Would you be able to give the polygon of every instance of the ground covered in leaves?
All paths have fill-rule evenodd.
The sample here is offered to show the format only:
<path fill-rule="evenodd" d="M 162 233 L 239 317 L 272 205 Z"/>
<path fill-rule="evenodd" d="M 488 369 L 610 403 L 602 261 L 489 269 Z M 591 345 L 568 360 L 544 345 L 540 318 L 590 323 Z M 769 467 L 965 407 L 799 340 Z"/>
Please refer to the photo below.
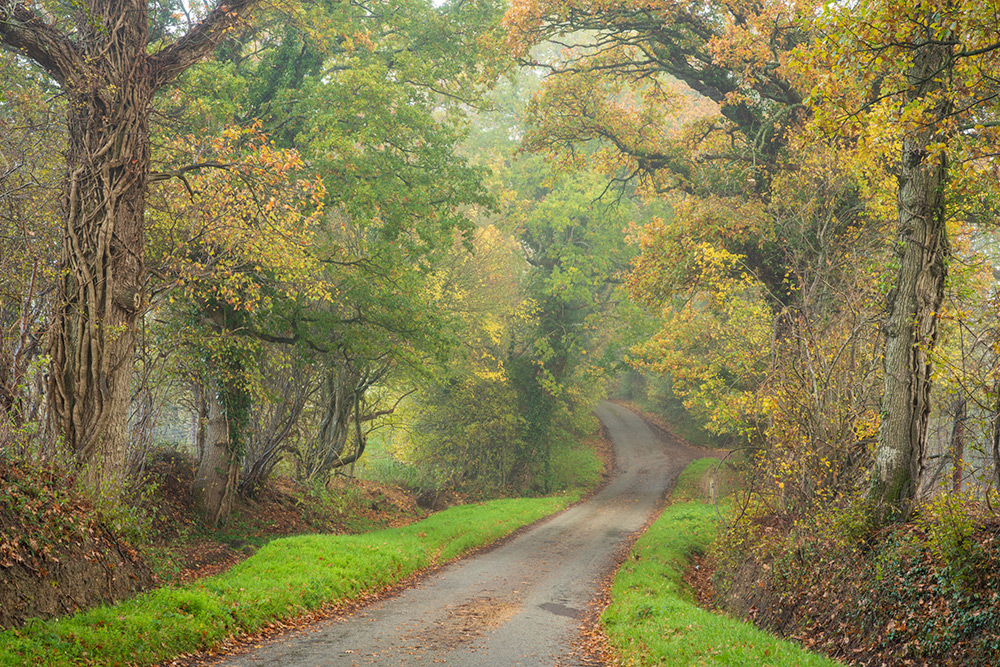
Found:
<path fill-rule="evenodd" d="M 73 481 L 53 467 L 13 462 L 0 457 L 0 609 L 0 628 L 19 626 L 31 618 L 46 618 L 69 613 L 101 603 L 125 599 L 154 585 L 154 576 L 138 551 L 119 537 L 95 511 L 93 505 L 80 494 L 72 491 Z"/>
<path fill-rule="evenodd" d="M 716 604 L 765 628 L 849 664 L 869 666 L 975 666 L 1000 664 L 1000 523 L 976 511 L 932 511 L 911 523 L 873 530 L 841 513 L 795 521 L 775 515 L 757 517 L 723 540 L 712 561 L 697 561 L 699 571 L 688 573 L 688 579 L 699 591 L 700 598 L 716 589 Z M 714 571 L 715 576 L 706 578 L 705 570 Z"/>

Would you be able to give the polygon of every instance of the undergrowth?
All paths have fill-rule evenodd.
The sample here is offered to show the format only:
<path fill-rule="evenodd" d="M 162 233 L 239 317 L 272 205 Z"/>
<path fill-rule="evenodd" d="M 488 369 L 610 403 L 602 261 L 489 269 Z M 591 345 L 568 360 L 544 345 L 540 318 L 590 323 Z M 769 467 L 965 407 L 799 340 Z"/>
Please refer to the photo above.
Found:
<path fill-rule="evenodd" d="M 716 459 L 702 459 L 692 464 L 681 476 L 672 496 L 675 500 L 636 543 L 629 557 L 615 578 L 611 592 L 612 601 L 602 616 L 602 623 L 614 649 L 627 665 L 669 665 L 679 667 L 704 664 L 777 666 L 786 665 L 826 666 L 838 664 L 824 657 L 810 653 L 791 643 L 780 640 L 746 623 L 701 609 L 694 604 L 692 592 L 682 579 L 691 554 L 704 552 L 716 537 L 718 517 L 716 507 L 705 493 L 709 476 L 718 463 Z"/>
<path fill-rule="evenodd" d="M 717 587 L 725 593 L 721 598 L 732 612 L 753 618 L 760 626 L 798 639 L 804 644 L 857 665 L 972 666 L 1000 664 L 1000 541 L 997 529 L 967 496 L 944 494 L 922 505 L 914 522 L 877 528 L 869 521 L 862 503 L 847 503 L 798 517 L 753 511 L 720 543 Z"/>
<path fill-rule="evenodd" d="M 64 480 L 56 468 L 20 462 L 16 464 L 0 460 L 0 486 L 3 490 L 0 500 L 0 565 L 5 567 L 13 560 L 22 560 L 26 557 L 46 558 L 61 544 L 77 540 L 85 533 L 89 525 L 82 499 L 70 495 L 70 483 Z"/>

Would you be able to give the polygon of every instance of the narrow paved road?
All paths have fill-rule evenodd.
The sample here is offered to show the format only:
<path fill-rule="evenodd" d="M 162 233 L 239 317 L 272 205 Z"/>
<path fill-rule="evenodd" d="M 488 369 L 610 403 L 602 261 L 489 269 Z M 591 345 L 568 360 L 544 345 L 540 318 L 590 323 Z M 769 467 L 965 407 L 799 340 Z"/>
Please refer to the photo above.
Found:
<path fill-rule="evenodd" d="M 306 635 L 276 640 L 223 664 L 235 666 L 279 665 L 285 667 L 396 665 L 502 666 L 529 665 L 582 665 L 585 659 L 574 655 L 573 644 L 580 636 L 580 620 L 613 562 L 617 549 L 646 523 L 681 470 L 699 452 L 658 438 L 638 416 L 619 406 L 603 402 L 596 412 L 607 427 L 616 449 L 617 463 L 612 479 L 600 493 L 493 550 L 450 565 L 398 595 L 366 607 L 344 620 L 324 622 Z"/>

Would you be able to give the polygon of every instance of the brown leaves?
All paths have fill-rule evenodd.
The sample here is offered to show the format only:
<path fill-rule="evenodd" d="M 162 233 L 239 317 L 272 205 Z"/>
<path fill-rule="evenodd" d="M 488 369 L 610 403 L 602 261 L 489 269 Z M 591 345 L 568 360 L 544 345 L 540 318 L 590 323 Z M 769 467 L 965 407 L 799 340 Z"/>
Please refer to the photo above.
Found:
<path fill-rule="evenodd" d="M 954 587 L 953 563 L 938 561 L 930 551 L 925 533 L 914 525 L 896 526 L 871 537 L 875 547 L 864 551 L 852 543 L 838 544 L 822 536 L 825 519 L 812 519 L 768 533 L 760 532 L 741 566 L 725 569 L 726 576 L 716 580 L 741 581 L 741 599 L 753 601 L 756 623 L 792 637 L 810 649 L 821 651 L 851 664 L 946 666 L 995 664 L 1000 655 L 995 619 L 1000 617 L 1000 553 L 989 531 L 978 531 L 975 542 L 990 556 L 983 559 L 980 571 L 984 584 L 965 594 Z"/>

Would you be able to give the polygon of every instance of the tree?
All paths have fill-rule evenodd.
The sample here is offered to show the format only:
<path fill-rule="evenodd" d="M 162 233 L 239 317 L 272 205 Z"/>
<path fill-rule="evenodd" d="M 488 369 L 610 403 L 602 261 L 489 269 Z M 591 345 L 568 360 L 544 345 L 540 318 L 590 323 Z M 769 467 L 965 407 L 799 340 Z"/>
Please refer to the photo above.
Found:
<path fill-rule="evenodd" d="M 485 53 L 479 36 L 497 27 L 498 3 L 432 3 L 425 0 L 399 0 L 372 7 L 331 2 L 312 3 L 298 14 L 265 13 L 244 31 L 234 31 L 212 62 L 186 72 L 184 94 L 163 100 L 162 112 L 179 126 L 215 133 L 218 127 L 257 118 L 276 145 L 297 150 L 325 184 L 327 217 L 311 251 L 324 268 L 314 278 L 336 296 L 328 301 L 277 304 L 282 325 L 271 330 L 315 369 L 310 396 L 288 445 L 300 477 L 322 481 L 331 472 L 364 452 L 364 434 L 393 408 L 388 393 L 407 391 L 408 376 L 442 355 L 449 334 L 431 299 L 427 278 L 459 237 L 471 235 L 470 215 L 493 204 L 481 183 L 483 171 L 456 157 L 453 145 L 464 136 L 466 110 L 478 103 L 496 54 Z"/>
<path fill-rule="evenodd" d="M 457 342 L 447 358 L 435 363 L 426 378 L 418 378 L 419 388 L 410 411 L 414 425 L 409 436 L 415 460 L 438 481 L 480 493 L 522 491 L 530 480 L 512 475 L 526 457 L 524 423 L 508 369 L 507 358 L 512 347 L 524 344 L 524 330 L 531 325 L 533 308 L 519 287 L 519 276 L 525 268 L 516 239 L 493 224 L 483 223 L 472 237 L 472 251 L 456 240 L 452 252 L 436 269 L 429 285 L 437 308 L 447 314 L 448 326 Z"/>
<path fill-rule="evenodd" d="M 598 173 L 587 171 L 571 174 L 548 170 L 540 158 L 534 156 L 515 163 L 510 180 L 517 190 L 505 213 L 505 223 L 511 225 L 529 267 L 522 279 L 522 291 L 533 307 L 531 320 L 519 345 L 513 347 L 506 361 L 525 422 L 524 438 L 528 456 L 518 462 L 532 472 L 536 486 L 547 491 L 555 447 L 574 436 L 581 414 L 588 414 L 604 369 L 599 368 L 601 331 L 613 321 L 614 304 L 621 298 L 620 275 L 631 256 L 623 234 L 628 220 L 643 220 L 648 214 L 637 200 L 624 200 L 617 204 L 599 199 L 607 184 Z"/>
<path fill-rule="evenodd" d="M 629 2 L 617 3 L 523 1 L 515 4 L 507 17 L 512 45 L 526 55 L 526 46 L 547 38 L 567 47 L 555 60 L 524 56 L 525 61 L 552 73 L 533 105 L 533 125 L 524 143 L 573 167 L 595 160 L 618 186 L 637 180 L 645 197 L 665 197 L 673 211 L 637 230 L 640 252 L 629 278 L 630 293 L 662 320 L 659 332 L 635 346 L 634 362 L 667 375 L 689 410 L 713 432 L 736 436 L 763 450 L 803 453 L 825 450 L 823 458 L 857 466 L 864 448 L 854 427 L 867 420 L 874 375 L 863 361 L 870 348 L 868 301 L 856 312 L 844 305 L 844 295 L 867 295 L 863 283 L 881 274 L 857 256 L 881 249 L 882 230 L 868 210 L 873 197 L 862 186 L 854 165 L 840 163 L 849 152 L 836 144 L 802 133 L 812 111 L 804 103 L 808 88 L 791 65 L 796 48 L 811 41 L 816 3 L 725 3 Z M 815 466 L 798 477 L 807 498 L 815 487 L 809 476 L 829 476 Z M 847 367 L 858 373 L 844 384 L 829 381 Z M 794 423 L 812 410 L 809 423 Z M 837 317 L 849 319 L 853 326 L 840 326 Z"/>
<path fill-rule="evenodd" d="M 923 470 L 929 419 L 931 412 L 932 363 L 951 253 L 947 226 L 956 202 L 949 200 L 953 178 L 962 170 L 975 170 L 979 155 L 995 153 L 994 122 L 997 68 L 996 15 L 986 7 L 966 2 L 884 2 L 877 0 L 817 17 L 817 24 L 822 37 L 803 59 L 830 74 L 818 78 L 811 95 L 819 121 L 835 131 L 867 138 L 869 142 L 898 152 L 893 170 L 898 180 L 896 208 L 895 277 L 888 300 L 884 328 L 884 388 L 882 400 L 882 417 L 868 497 L 880 519 L 908 517 Z"/>
<path fill-rule="evenodd" d="M 0 78 L 5 82 L 0 95 L 0 183 L 0 344 L 0 437 L 13 437 L 36 434 L 43 417 L 44 393 L 39 360 L 44 355 L 45 315 L 50 306 L 58 249 L 59 226 L 56 203 L 59 184 L 59 172 L 49 157 L 60 154 L 65 144 L 60 120 L 63 110 L 55 87 L 48 83 L 44 74 L 21 66 L 13 56 L 0 53 Z"/>
<path fill-rule="evenodd" d="M 287 312 L 333 299 L 326 284 L 320 280 L 321 266 L 311 247 L 323 217 L 323 188 L 318 179 L 303 176 L 303 163 L 295 151 L 274 148 L 258 130 L 231 128 L 214 138 L 180 137 L 169 145 L 170 153 L 199 156 L 214 168 L 200 177 L 198 191 L 191 190 L 188 183 L 171 183 L 157 192 L 151 230 L 158 261 L 157 275 L 172 279 L 163 312 L 175 350 L 173 355 L 194 380 L 205 422 L 199 445 L 200 460 L 193 487 L 198 508 L 213 526 L 227 517 L 236 489 L 238 473 L 251 438 L 254 405 L 262 400 L 262 371 L 265 343 L 294 344 L 294 327 L 285 316 Z"/>
<path fill-rule="evenodd" d="M 258 0 L 220 0 L 204 18 L 176 41 L 157 49 L 149 30 L 150 3 L 145 0 L 85 0 L 68 4 L 1 0 L 0 5 L 0 44 L 40 65 L 66 94 L 68 143 L 62 201 L 63 239 L 56 310 L 50 336 L 51 364 L 49 400 L 53 425 L 93 486 L 104 486 L 123 469 L 127 434 L 127 419 L 136 325 L 145 308 L 145 208 L 150 175 L 150 142 L 149 117 L 154 95 L 194 63 L 206 56 Z"/>
<path fill-rule="evenodd" d="M 670 84 L 664 79 L 673 79 L 717 105 L 720 113 L 752 145 L 759 160 L 758 191 L 766 191 L 768 171 L 773 168 L 788 138 L 788 131 L 802 119 L 802 95 L 788 80 L 786 65 L 791 49 L 808 37 L 800 28 L 797 18 L 808 10 L 809 3 L 791 8 L 783 3 L 724 2 L 688 3 L 669 1 L 629 0 L 611 5 L 590 0 L 521 0 L 514 2 L 504 21 L 511 31 L 507 42 L 527 63 L 560 74 L 593 74 L 624 84 L 662 87 Z M 620 145 L 637 160 L 636 166 L 644 171 L 679 165 L 671 152 L 626 140 Z M 559 62 L 547 63 L 527 56 L 529 47 L 545 40 L 573 47 Z M 566 36 L 585 31 L 587 38 L 573 41 Z M 613 131 L 604 133 L 606 139 L 626 138 Z"/>

